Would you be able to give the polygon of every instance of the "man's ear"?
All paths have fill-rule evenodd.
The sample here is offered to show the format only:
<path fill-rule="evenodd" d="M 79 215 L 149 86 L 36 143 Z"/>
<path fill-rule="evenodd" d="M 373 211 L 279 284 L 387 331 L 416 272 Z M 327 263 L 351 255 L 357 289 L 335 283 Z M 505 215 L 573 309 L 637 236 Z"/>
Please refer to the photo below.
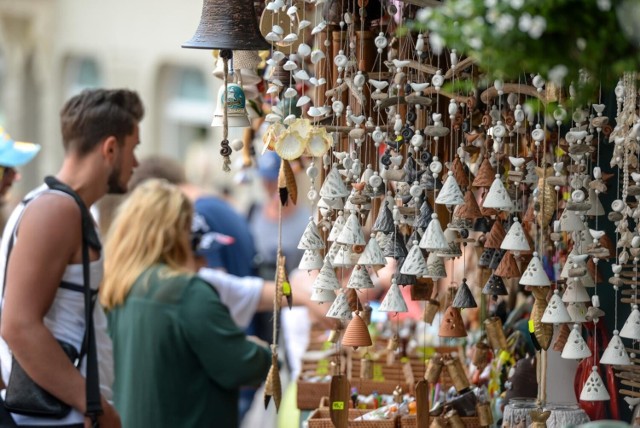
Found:
<path fill-rule="evenodd" d="M 112 162 L 115 158 L 117 153 L 118 147 L 118 142 L 115 136 L 109 136 L 104 139 L 102 143 L 101 149 L 103 157 Z"/>

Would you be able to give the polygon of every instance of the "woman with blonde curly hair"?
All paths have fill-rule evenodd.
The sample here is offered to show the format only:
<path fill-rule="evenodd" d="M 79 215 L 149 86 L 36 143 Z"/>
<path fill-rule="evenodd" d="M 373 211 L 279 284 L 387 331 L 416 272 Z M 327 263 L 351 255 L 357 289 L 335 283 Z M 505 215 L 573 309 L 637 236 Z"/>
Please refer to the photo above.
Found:
<path fill-rule="evenodd" d="M 113 338 L 115 369 L 114 400 L 125 427 L 234 427 L 238 425 L 237 404 L 239 386 L 260 383 L 266 375 L 270 364 L 270 351 L 250 340 L 236 326 L 213 288 L 193 273 L 193 257 L 190 240 L 190 229 L 193 210 L 189 201 L 177 187 L 161 180 L 148 180 L 136 188 L 120 208 L 110 230 L 105 249 L 105 274 L 100 293 L 101 302 L 109 312 L 110 331 Z"/>

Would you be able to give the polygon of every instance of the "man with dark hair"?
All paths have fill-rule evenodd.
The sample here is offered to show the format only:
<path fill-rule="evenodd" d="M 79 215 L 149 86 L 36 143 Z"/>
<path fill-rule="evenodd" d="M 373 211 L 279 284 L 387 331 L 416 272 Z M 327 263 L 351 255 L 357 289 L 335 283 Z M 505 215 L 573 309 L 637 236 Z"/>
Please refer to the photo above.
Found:
<path fill-rule="evenodd" d="M 66 342 L 81 354 L 85 333 L 85 316 L 82 244 L 83 236 L 81 208 L 72 195 L 49 187 L 52 182 L 68 186 L 87 208 L 107 193 L 124 193 L 137 161 L 134 151 L 140 141 L 138 126 L 144 114 L 144 108 L 137 94 L 133 91 L 96 89 L 85 91 L 67 101 L 61 112 L 61 128 L 65 154 L 63 165 L 54 178 L 31 192 L 12 214 L 7 223 L 0 248 L 0 282 L 3 288 L 0 351 L 3 380 L 9 383 L 13 358 L 33 381 L 56 398 L 72 407 L 71 412 L 60 420 L 12 413 L 17 425 L 39 426 L 82 427 L 91 422 L 85 418 L 86 406 L 85 357 L 77 370 L 58 342 Z M 113 377 L 112 346 L 106 331 L 106 320 L 102 310 L 97 304 L 93 312 L 103 413 L 99 418 L 100 428 L 121 427 L 119 417 L 109 402 Z M 102 278 L 102 257 L 98 239 L 89 244 L 90 288 L 97 290 Z"/>

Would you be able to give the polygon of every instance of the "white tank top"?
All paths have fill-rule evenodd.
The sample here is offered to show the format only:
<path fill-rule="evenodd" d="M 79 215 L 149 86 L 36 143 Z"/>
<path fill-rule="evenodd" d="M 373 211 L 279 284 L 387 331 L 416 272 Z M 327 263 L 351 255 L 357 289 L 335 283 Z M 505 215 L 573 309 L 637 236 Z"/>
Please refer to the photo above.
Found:
<path fill-rule="evenodd" d="M 52 304 L 44 319 L 44 323 L 56 339 L 65 341 L 75 346 L 79 352 L 85 332 L 84 303 L 84 293 L 63 288 L 58 288 Z M 102 307 L 96 302 L 93 316 L 95 329 L 101 391 L 106 400 L 111 400 L 112 393 L 113 373 L 112 343 L 107 331 L 107 321 Z M 21 202 L 12 213 L 7 222 L 0 246 L 0 296 L 4 295 L 3 291 L 7 254 L 11 231 L 15 231 L 26 205 Z M 85 419 L 83 415 L 73 409 L 68 416 L 62 419 L 49 419 L 28 417 L 14 414 L 14 419 L 18 425 L 58 425 L 82 423 Z M 2 375 L 5 385 L 8 381 L 12 362 L 11 353 L 5 341 L 0 337 L 0 359 Z M 83 287 L 83 264 L 69 264 L 65 269 L 62 280 Z M 101 255 L 100 259 L 90 263 L 90 285 L 92 289 L 97 289 L 102 280 L 103 272 L 103 260 Z M 55 194 L 70 198 L 71 196 L 62 192 L 49 189 L 46 185 L 42 185 L 27 195 L 25 199 L 32 200 L 45 193 Z M 80 370 L 84 377 L 86 371 L 86 358 L 82 359 Z M 14 243 L 19 238 L 14 235 Z"/>

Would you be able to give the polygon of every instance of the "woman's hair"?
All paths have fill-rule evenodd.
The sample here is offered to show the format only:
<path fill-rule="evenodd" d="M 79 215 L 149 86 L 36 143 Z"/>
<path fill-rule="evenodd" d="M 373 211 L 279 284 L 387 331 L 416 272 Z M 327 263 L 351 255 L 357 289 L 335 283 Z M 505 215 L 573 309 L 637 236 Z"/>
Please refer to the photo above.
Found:
<path fill-rule="evenodd" d="M 134 282 L 146 269 L 157 263 L 165 264 L 169 270 L 177 273 L 186 272 L 192 259 L 192 251 L 190 247 L 190 229 L 193 212 L 192 204 L 177 187 L 163 180 L 151 179 L 138 186 L 119 208 L 108 235 L 105 247 L 105 275 L 100 291 L 100 301 L 106 309 L 123 304 Z"/>

